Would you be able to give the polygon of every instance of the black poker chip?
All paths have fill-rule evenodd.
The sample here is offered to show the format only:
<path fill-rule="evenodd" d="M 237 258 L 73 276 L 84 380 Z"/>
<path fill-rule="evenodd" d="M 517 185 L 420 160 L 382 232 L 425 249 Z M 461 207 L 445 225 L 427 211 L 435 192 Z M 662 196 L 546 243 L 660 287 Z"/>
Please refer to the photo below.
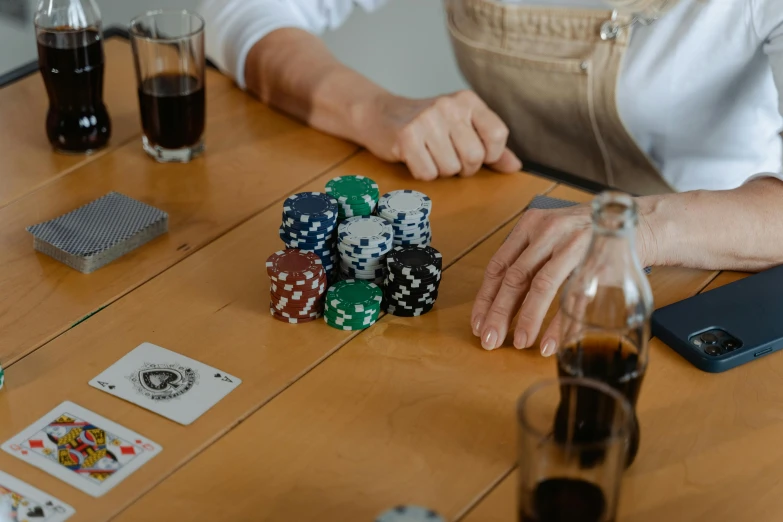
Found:
<path fill-rule="evenodd" d="M 429 246 L 412 245 L 408 246 L 398 246 L 394 247 L 387 257 L 387 264 L 392 271 L 401 275 L 410 276 L 425 276 L 441 272 L 442 268 L 442 255 L 437 250 Z"/>
<path fill-rule="evenodd" d="M 387 307 L 387 312 L 393 315 L 400 317 L 415 317 L 423 315 L 429 312 L 434 308 L 434 304 L 427 305 L 422 307 L 412 308 L 404 308 L 389 304 Z"/>
<path fill-rule="evenodd" d="M 391 314 L 404 317 L 414 317 L 431 311 L 437 299 L 439 286 L 442 275 L 442 256 L 437 250 L 428 246 L 396 246 L 386 258 L 386 276 L 384 282 L 384 296 L 383 307 Z"/>

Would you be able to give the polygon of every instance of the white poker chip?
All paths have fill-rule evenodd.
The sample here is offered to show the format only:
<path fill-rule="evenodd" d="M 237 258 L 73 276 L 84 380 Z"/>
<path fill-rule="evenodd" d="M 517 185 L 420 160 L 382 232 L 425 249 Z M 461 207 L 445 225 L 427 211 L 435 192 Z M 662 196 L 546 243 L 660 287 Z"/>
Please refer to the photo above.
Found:
<path fill-rule="evenodd" d="M 376 518 L 376 522 L 446 522 L 439 514 L 432 510 L 418 506 L 412 505 L 400 505 L 385 512 Z"/>
<path fill-rule="evenodd" d="M 379 211 L 393 219 L 415 219 L 422 215 L 426 215 L 430 213 L 432 209 L 432 203 L 429 197 L 420 192 L 411 190 L 396 190 L 382 196 L 379 201 Z"/>
<path fill-rule="evenodd" d="M 389 223 L 381 217 L 375 216 L 350 217 L 338 226 L 338 236 L 341 242 L 351 245 L 371 247 L 387 244 L 392 241 L 394 234 L 393 229 Z"/>

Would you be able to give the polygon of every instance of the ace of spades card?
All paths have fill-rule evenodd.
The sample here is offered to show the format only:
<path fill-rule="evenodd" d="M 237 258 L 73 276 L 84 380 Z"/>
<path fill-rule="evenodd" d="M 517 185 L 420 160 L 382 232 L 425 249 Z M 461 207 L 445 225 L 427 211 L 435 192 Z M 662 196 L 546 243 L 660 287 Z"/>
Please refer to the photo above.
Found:
<path fill-rule="evenodd" d="M 238 378 L 185 356 L 150 343 L 143 343 L 91 381 L 90 385 L 184 425 L 189 425 L 210 409 L 242 382 Z"/>
<path fill-rule="evenodd" d="M 0 470 L 0 521 L 5 522 L 64 522 L 76 512 L 72 507 L 16 478 Z"/>
<path fill-rule="evenodd" d="M 4 451 L 41 469 L 94 497 L 100 497 L 160 452 L 162 448 L 145 437 L 67 400 L 1 446 Z"/>

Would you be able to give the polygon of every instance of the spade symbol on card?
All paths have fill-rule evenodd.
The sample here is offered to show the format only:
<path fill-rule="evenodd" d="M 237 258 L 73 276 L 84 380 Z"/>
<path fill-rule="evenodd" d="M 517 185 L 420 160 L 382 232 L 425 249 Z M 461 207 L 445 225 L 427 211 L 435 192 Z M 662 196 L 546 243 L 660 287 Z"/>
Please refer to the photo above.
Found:
<path fill-rule="evenodd" d="M 111 390 L 112 390 L 116 387 L 115 386 L 103 381 L 98 381 L 98 384 L 105 388 L 107 387 Z"/>
<path fill-rule="evenodd" d="M 213 376 L 216 378 L 222 378 L 221 380 L 223 381 L 232 383 L 233 382 L 230 378 L 226 376 L 223 376 L 219 373 L 217 373 Z"/>
<path fill-rule="evenodd" d="M 146 369 L 139 372 L 140 381 L 144 387 L 152 391 L 162 391 L 170 388 L 177 389 L 183 380 L 183 375 L 173 369 L 165 369 L 155 368 L 153 369 Z"/>
<path fill-rule="evenodd" d="M 27 516 L 33 518 L 42 517 L 46 516 L 43 510 L 40 506 L 36 506 L 35 508 L 31 509 L 27 512 Z"/>

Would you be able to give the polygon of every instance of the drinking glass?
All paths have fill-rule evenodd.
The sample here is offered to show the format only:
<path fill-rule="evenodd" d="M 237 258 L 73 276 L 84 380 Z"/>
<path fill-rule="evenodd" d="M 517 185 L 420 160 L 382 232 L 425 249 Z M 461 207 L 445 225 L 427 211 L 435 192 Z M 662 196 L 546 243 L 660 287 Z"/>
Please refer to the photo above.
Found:
<path fill-rule="evenodd" d="M 615 522 L 621 479 L 626 460 L 633 421 L 633 409 L 625 397 L 612 387 L 595 380 L 579 378 L 565 378 L 542 381 L 534 385 L 523 394 L 518 403 L 519 447 L 518 521 L 523 522 Z"/>
<path fill-rule="evenodd" d="M 199 15 L 186 11 L 152 11 L 136 18 L 129 24 L 138 84 L 138 93 L 143 133 L 143 147 L 148 154 L 160 162 L 187 162 L 204 151 L 205 103 L 205 84 L 204 21 Z"/>

